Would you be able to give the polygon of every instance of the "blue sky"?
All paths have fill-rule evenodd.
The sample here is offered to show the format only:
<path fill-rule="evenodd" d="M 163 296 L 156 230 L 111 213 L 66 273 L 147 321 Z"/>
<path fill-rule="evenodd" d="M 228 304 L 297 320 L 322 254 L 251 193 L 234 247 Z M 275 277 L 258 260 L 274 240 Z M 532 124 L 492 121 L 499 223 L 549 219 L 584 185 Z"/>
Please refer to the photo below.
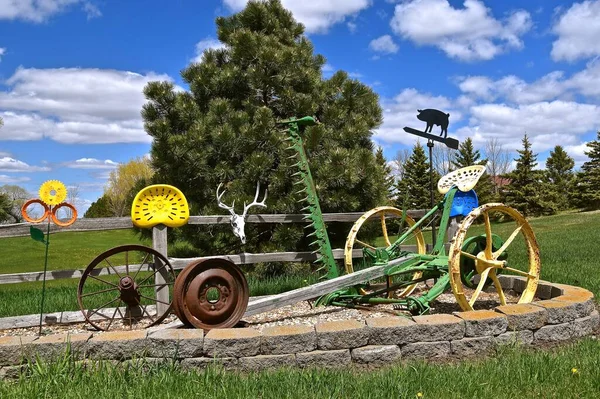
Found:
<path fill-rule="evenodd" d="M 563 145 L 579 166 L 585 159 L 585 145 L 600 126 L 600 0 L 575 2 L 551 0 L 505 1 L 477 0 L 456 1 L 438 0 L 281 0 L 305 26 L 317 52 L 327 57 L 324 77 L 341 68 L 373 88 L 379 94 L 385 121 L 372 137 L 391 161 L 399 150 L 411 147 L 417 139 L 401 131 L 403 126 L 425 128 L 415 117 L 417 108 L 438 108 L 451 113 L 449 135 L 460 139 L 471 137 L 481 150 L 490 138 L 497 139 L 508 151 L 516 150 L 524 133 L 529 134 L 541 165 L 554 145 Z M 243 8 L 247 0 L 158 1 L 74 0 L 0 0 L 0 113 L 6 125 L 0 129 L 0 184 L 18 184 L 35 193 L 43 181 L 56 178 L 79 188 L 78 206 L 82 212 L 100 196 L 108 175 L 117 164 L 149 153 L 150 139 L 143 130 L 140 110 L 144 102 L 142 88 L 150 80 L 169 80 L 182 85 L 179 72 L 209 47 L 217 47 L 214 20 L 217 15 L 228 15 Z"/>

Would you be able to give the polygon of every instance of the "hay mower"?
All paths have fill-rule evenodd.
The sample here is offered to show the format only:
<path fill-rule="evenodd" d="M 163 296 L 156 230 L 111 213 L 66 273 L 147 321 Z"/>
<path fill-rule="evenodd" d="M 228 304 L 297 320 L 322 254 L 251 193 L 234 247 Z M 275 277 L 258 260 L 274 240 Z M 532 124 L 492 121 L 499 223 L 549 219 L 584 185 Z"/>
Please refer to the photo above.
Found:
<path fill-rule="evenodd" d="M 234 327 L 243 316 L 318 297 L 316 304 L 355 307 L 383 304 L 392 304 L 415 315 L 427 314 L 434 300 L 451 289 L 461 309 L 466 311 L 488 306 L 483 297 L 496 296 L 494 303 L 505 304 L 508 299 L 498 274 L 507 273 L 522 276 L 525 288 L 518 299 L 519 304 L 533 301 L 540 275 L 539 249 L 531 226 L 518 211 L 499 203 L 479 204 L 473 188 L 486 169 L 482 166 L 471 166 L 451 172 L 438 181 L 438 190 L 444 197 L 419 220 L 415 220 L 404 211 L 390 206 L 377 207 L 365 213 L 355 222 L 348 235 L 344 250 L 344 268 L 340 270 L 334 258 L 302 139 L 303 128 L 317 123 L 311 116 L 283 121 L 295 163 L 297 182 L 305 196 L 305 220 L 312 226 L 318 264 L 325 280 L 310 286 L 250 302 L 248 285 L 241 269 L 226 259 L 206 259 L 192 262 L 176 277 L 169 260 L 157 250 L 140 246 L 117 247 L 98 256 L 83 273 L 79 286 L 78 298 L 83 315 L 95 328 L 107 330 L 117 317 L 131 325 L 141 318 L 149 318 L 149 325 L 157 324 L 165 318 L 172 308 L 183 323 L 189 326 L 204 329 Z M 159 185 L 143 189 L 134 200 L 132 214 L 134 224 L 140 227 L 163 225 L 177 227 L 187 222 L 187 203 L 182 193 L 174 187 Z M 422 231 L 430 224 L 440 222 L 435 245 L 428 248 Z M 446 231 L 452 218 L 463 218 L 457 232 L 445 243 Z M 107 259 L 114 255 L 125 260 L 126 266 L 116 267 Z M 90 306 L 85 299 L 104 297 L 108 300 Z M 105 267 L 114 280 L 102 277 L 98 267 Z M 162 291 L 161 299 L 153 299 L 155 291 Z M 115 303 L 117 308 L 106 308 Z"/>

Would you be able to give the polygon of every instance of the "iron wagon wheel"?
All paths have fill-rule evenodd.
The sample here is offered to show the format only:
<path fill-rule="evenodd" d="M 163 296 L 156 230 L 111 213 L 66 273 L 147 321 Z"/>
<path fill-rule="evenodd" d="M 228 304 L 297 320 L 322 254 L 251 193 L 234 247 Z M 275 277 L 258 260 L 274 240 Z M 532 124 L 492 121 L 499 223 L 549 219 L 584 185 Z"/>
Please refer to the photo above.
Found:
<path fill-rule="evenodd" d="M 134 325 L 140 323 L 146 327 L 158 324 L 164 320 L 171 310 L 172 289 L 175 279 L 175 275 L 172 267 L 167 258 L 152 248 L 140 245 L 123 245 L 108 250 L 97 256 L 87 267 L 83 273 L 78 285 L 77 300 L 84 317 L 92 326 L 98 330 L 106 331 L 117 326 L 116 320 L 121 320 L 122 324 L 132 329 Z"/>
<path fill-rule="evenodd" d="M 376 233 L 380 233 L 387 248 L 392 244 L 386 220 L 386 216 L 395 216 L 405 221 L 409 228 L 416 223 L 414 219 L 407 215 L 403 215 L 402 210 L 388 206 L 380 206 L 372 209 L 366 212 L 355 222 L 348 235 L 346 240 L 344 253 L 345 269 L 348 274 L 353 273 L 358 268 L 354 259 L 353 250 L 365 248 L 372 250 L 378 249 L 374 243 L 367 243 L 359 238 L 359 232 L 366 229 L 365 223 L 371 219 L 378 219 L 381 230 Z M 418 254 L 426 254 L 426 247 L 424 238 L 420 229 L 416 228 L 411 236 L 415 239 Z M 395 294 L 400 298 L 410 295 L 415 289 L 417 284 L 413 284 L 403 288 Z M 422 272 L 416 272 L 412 274 L 412 280 L 421 278 Z M 390 276 L 388 278 L 388 284 L 392 285 L 394 278 Z M 362 295 L 368 294 L 364 289 L 360 289 Z M 387 296 L 392 297 L 391 291 Z"/>
<path fill-rule="evenodd" d="M 226 259 L 215 258 L 193 262 L 186 266 L 176 279 L 174 287 L 174 306 L 175 312 L 182 322 L 187 326 L 209 330 L 215 328 L 227 328 L 235 326 L 245 313 L 249 299 L 249 290 L 246 278 L 240 268 Z"/>
<path fill-rule="evenodd" d="M 502 305 L 506 304 L 506 296 L 500 280 L 497 275 L 500 271 L 509 274 L 525 277 L 525 287 L 517 303 L 530 303 L 534 298 L 539 280 L 541 267 L 539 253 L 539 247 L 532 229 L 526 219 L 517 210 L 500 203 L 490 203 L 479 207 L 470 212 L 461 224 L 451 246 L 449 256 L 449 270 L 451 287 L 458 303 L 464 311 L 473 310 L 488 280 L 492 279 L 499 301 Z M 468 231 L 478 219 L 483 221 L 485 244 L 482 250 L 476 254 L 463 250 Z M 465 257 L 473 260 L 479 281 L 475 281 L 476 285 L 474 290 L 465 290 L 468 285 L 463 283 L 464 275 L 461 280 L 461 266 Z M 510 231 L 510 234 L 503 234 L 500 247 L 496 249 L 498 241 L 497 234 L 492 234 L 492 225 L 490 221 L 490 214 L 503 217 L 504 222 L 496 229 Z M 516 227 L 512 229 L 511 220 Z"/>

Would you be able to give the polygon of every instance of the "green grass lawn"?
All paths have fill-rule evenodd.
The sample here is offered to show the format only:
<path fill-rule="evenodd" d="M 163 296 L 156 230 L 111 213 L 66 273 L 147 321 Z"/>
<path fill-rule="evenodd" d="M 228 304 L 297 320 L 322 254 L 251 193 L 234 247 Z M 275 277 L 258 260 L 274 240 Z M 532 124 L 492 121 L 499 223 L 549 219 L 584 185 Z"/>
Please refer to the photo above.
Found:
<path fill-rule="evenodd" d="M 50 240 L 48 270 L 64 270 L 85 268 L 94 258 L 104 251 L 116 246 L 128 244 L 138 244 L 151 245 L 151 240 L 143 240 L 132 230 L 109 230 L 105 231 L 85 232 L 64 232 L 51 234 Z M 15 237 L 11 238 L 0 238 L 0 274 L 43 271 L 45 246 L 41 243 L 34 241 L 29 237 Z"/>
<path fill-rule="evenodd" d="M 38 365 L 28 377 L 23 377 L 15 383 L 0 381 L 0 397 L 4 399 L 49 398 L 223 398 L 298 398 L 302 399 L 315 398 L 440 398 L 600 398 L 600 343 L 596 340 L 588 338 L 580 342 L 548 350 L 534 350 L 517 347 L 503 348 L 491 358 L 449 363 L 428 363 L 416 361 L 395 364 L 375 371 L 349 367 L 339 370 L 307 369 L 284 369 L 254 373 L 225 372 L 215 368 L 200 372 L 182 370 L 175 365 L 148 365 L 145 371 L 141 367 L 121 368 L 105 364 L 100 370 L 90 370 L 67 360 Z"/>

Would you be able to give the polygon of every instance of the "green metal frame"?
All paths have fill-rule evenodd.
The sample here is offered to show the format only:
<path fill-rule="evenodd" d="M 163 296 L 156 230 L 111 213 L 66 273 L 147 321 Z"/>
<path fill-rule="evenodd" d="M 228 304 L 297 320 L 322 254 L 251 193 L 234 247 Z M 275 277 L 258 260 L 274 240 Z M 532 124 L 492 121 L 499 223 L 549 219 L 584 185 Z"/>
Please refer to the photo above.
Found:
<path fill-rule="evenodd" d="M 451 287 L 444 237 L 448 226 L 453 200 L 458 189 L 453 186 L 444 198 L 388 247 L 372 249 L 363 247 L 363 259 L 367 259 L 374 265 L 388 265 L 384 270 L 384 277 L 393 277 L 407 275 L 409 278 L 397 283 L 390 283 L 390 279 L 386 278 L 386 287 L 364 294 L 364 289 L 369 286 L 365 284 L 350 287 L 327 294 L 317 300 L 316 305 L 333 305 L 354 308 L 362 305 L 385 304 L 396 304 L 414 314 L 424 314 L 429 311 L 431 302 Z M 324 277 L 329 279 L 338 277 L 340 273 L 335 261 L 320 206 L 300 131 L 301 127 L 316 125 L 317 121 L 313 117 L 294 118 L 280 122 L 287 126 L 286 132 L 291 145 L 288 149 L 295 152 L 289 159 L 295 159 L 298 170 L 294 175 L 301 178 L 293 184 L 304 186 L 297 192 L 307 195 L 303 200 L 309 204 L 302 211 L 309 211 L 306 219 L 315 231 L 308 236 L 315 236 L 316 240 L 310 245 L 316 245 L 319 256 L 316 262 L 322 263 L 320 270 L 327 271 Z M 422 226 L 439 211 L 443 211 L 434 246 L 429 254 L 418 254 L 402 250 L 401 245 L 418 229 Z M 394 291 L 433 278 L 435 283 L 426 293 L 418 297 L 410 296 L 403 298 L 389 298 L 387 294 Z M 402 263 L 389 265 L 391 260 L 407 257 Z M 411 279 L 416 272 L 422 272 L 420 279 Z"/>
<path fill-rule="evenodd" d="M 291 142 L 291 146 L 287 149 L 294 151 L 294 154 L 288 158 L 298 160 L 294 166 L 300 169 L 292 176 L 301 178 L 293 184 L 304 186 L 296 193 L 307 195 L 302 201 L 309 204 L 301 210 L 309 212 L 305 220 L 312 222 L 308 225 L 315 231 L 307 236 L 317 238 L 310 244 L 317 247 L 316 251 L 319 255 L 315 263 L 323 263 L 318 270 L 327 272 L 322 278 L 332 279 L 339 276 L 339 271 L 334 258 L 327 231 L 323 218 L 318 197 L 313 180 L 300 131 L 300 126 L 312 126 L 318 124 L 313 117 L 304 117 L 299 119 L 295 118 L 290 118 L 279 123 L 288 125 L 287 131 L 288 135 L 287 140 Z"/>
<path fill-rule="evenodd" d="M 448 272 L 448 257 L 444 246 L 446 230 L 448 226 L 450 212 L 457 188 L 453 187 L 439 203 L 405 232 L 393 243 L 387 247 L 374 250 L 367 248 L 363 248 L 363 257 L 372 259 L 374 265 L 384 265 L 395 259 L 405 256 L 410 258 L 400 264 L 390 266 L 384 270 L 385 277 L 391 277 L 405 275 L 411 276 L 416 272 L 422 272 L 421 278 L 414 280 L 408 280 L 401 283 L 389 285 L 384 288 L 365 294 L 360 294 L 360 286 L 343 289 L 323 296 L 317 300 L 317 305 L 331 305 L 349 307 L 354 307 L 366 304 L 396 304 L 414 314 L 426 314 L 430 308 L 429 304 L 450 287 L 450 280 Z M 415 231 L 441 209 L 442 215 L 435 245 L 429 254 L 417 254 L 403 251 L 399 248 Z M 424 294 L 418 297 L 409 296 L 405 298 L 387 298 L 380 295 L 420 282 L 434 278 L 436 281 L 435 285 Z"/>

